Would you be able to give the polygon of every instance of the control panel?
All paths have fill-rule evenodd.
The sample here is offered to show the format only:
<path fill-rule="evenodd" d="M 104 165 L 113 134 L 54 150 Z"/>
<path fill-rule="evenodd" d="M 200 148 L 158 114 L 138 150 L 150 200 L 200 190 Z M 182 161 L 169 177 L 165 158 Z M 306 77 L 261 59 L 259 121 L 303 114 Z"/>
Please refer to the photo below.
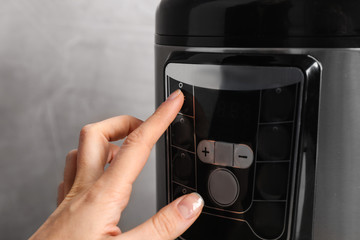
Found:
<path fill-rule="evenodd" d="M 290 215 L 292 211 L 294 187 L 293 183 L 296 172 L 302 98 L 304 76 L 301 70 L 295 67 L 214 65 L 177 63 L 169 63 L 165 70 L 166 97 L 179 88 L 185 96 L 184 105 L 169 129 L 167 134 L 168 164 L 168 196 L 169 202 L 184 194 L 197 191 L 204 199 L 205 205 L 199 220 L 180 238 L 185 239 L 213 239 L 211 228 L 222 233 L 225 239 L 236 232 L 246 239 L 287 239 L 287 231 L 290 225 Z"/>

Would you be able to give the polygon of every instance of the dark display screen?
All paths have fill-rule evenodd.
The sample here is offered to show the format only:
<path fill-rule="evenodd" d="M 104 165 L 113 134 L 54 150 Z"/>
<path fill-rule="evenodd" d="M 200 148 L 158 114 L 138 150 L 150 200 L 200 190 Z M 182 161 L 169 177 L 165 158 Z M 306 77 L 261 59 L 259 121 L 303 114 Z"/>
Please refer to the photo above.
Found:
<path fill-rule="evenodd" d="M 246 143 L 254 146 L 256 139 L 256 134 L 259 116 L 259 105 L 260 91 L 246 91 L 239 93 L 239 91 L 215 90 L 196 87 L 194 88 L 195 96 L 195 125 L 197 140 L 197 142 L 206 139 L 235 143 Z"/>

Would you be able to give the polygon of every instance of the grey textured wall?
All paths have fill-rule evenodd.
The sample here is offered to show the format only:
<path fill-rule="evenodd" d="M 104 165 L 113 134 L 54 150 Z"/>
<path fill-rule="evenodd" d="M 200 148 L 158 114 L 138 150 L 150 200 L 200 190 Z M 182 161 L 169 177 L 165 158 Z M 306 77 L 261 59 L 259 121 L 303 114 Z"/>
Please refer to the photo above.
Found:
<path fill-rule="evenodd" d="M 57 184 L 61 181 L 66 153 L 77 146 L 79 131 L 83 125 L 121 114 L 130 114 L 143 119 L 150 115 L 154 108 L 153 64 L 153 43 L 155 10 L 159 0 L 4 0 L 0 0 L 0 187 L 0 239 L 24 239 L 32 234 L 55 208 Z M 143 221 L 155 213 L 155 161 L 153 152 L 148 163 L 135 185 L 130 203 L 121 220 L 122 230 L 126 230 Z"/>

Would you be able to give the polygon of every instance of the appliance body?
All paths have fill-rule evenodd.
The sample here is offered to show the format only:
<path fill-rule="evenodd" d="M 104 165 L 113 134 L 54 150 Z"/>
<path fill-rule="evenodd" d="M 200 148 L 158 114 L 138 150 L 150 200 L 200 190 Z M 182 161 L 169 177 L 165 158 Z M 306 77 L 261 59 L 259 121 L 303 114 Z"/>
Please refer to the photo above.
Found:
<path fill-rule="evenodd" d="M 351 36 L 345 36 L 347 31 L 336 31 L 331 27 L 334 23 L 326 22 L 327 28 L 316 28 L 336 33 L 337 37 L 326 35 L 306 37 L 309 31 L 306 23 L 301 27 L 286 26 L 286 35 L 281 34 L 283 28 L 271 22 L 267 28 L 259 28 L 259 24 L 251 27 L 258 30 L 254 35 L 245 25 L 231 29 L 226 22 L 217 28 L 213 25 L 235 9 L 235 17 L 244 9 L 250 12 L 252 4 L 256 5 L 256 12 L 264 16 L 267 11 L 259 11 L 264 5 L 277 14 L 281 21 L 284 15 L 277 12 L 290 2 L 287 13 L 310 9 L 304 0 L 300 6 L 292 1 L 188 1 L 164 0 L 160 5 L 157 18 L 156 71 L 156 102 L 158 106 L 174 89 L 181 88 L 185 96 L 185 103 L 177 118 L 156 145 L 157 165 L 157 200 L 159 209 L 177 197 L 193 191 L 199 192 L 205 200 L 205 207 L 200 217 L 190 229 L 182 235 L 180 239 L 311 239 L 318 240 L 339 239 L 356 240 L 360 235 L 358 221 L 360 217 L 360 156 L 360 120 L 360 33 L 354 31 L 357 22 L 352 21 Z M 291 37 L 292 31 L 301 29 L 304 36 Z M 214 19 L 209 20 L 200 10 L 211 13 Z M 179 15 L 184 15 L 187 21 L 173 20 Z M 186 33 L 175 24 L 187 25 Z M 230 26 L 242 25 L 240 21 L 231 21 Z M 260 15 L 251 15 L 257 22 Z"/>

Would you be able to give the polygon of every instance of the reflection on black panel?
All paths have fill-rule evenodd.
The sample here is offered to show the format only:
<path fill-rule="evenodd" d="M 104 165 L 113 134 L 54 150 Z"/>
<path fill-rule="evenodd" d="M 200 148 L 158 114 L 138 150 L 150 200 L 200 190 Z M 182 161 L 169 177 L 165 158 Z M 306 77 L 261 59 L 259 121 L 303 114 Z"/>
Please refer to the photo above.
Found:
<path fill-rule="evenodd" d="M 292 138 L 292 124 L 269 124 L 260 126 L 258 141 L 258 148 L 259 160 L 269 161 L 288 160 L 290 159 L 291 148 Z"/>
<path fill-rule="evenodd" d="M 255 185 L 256 186 L 255 197 L 256 200 L 286 200 L 287 196 L 288 180 L 289 167 L 289 163 L 258 163 L 257 166 Z"/>
<path fill-rule="evenodd" d="M 294 116 L 295 103 L 296 97 L 297 84 L 292 85 L 285 87 L 281 87 L 267 90 L 263 90 L 262 94 L 261 117 L 261 122 L 269 122 L 288 121 L 292 121 Z"/>
<path fill-rule="evenodd" d="M 273 239 L 277 238 L 281 236 L 284 230 L 285 226 L 285 210 L 286 206 L 285 203 L 279 202 L 254 202 L 252 208 L 252 210 L 247 218 L 249 222 L 256 234 L 265 239 Z"/>
<path fill-rule="evenodd" d="M 184 103 L 180 111 L 182 113 L 191 116 L 193 116 L 193 99 L 192 86 L 178 81 L 171 78 L 169 78 L 170 92 L 171 93 L 178 89 L 182 89 L 181 90 L 184 95 Z"/>

